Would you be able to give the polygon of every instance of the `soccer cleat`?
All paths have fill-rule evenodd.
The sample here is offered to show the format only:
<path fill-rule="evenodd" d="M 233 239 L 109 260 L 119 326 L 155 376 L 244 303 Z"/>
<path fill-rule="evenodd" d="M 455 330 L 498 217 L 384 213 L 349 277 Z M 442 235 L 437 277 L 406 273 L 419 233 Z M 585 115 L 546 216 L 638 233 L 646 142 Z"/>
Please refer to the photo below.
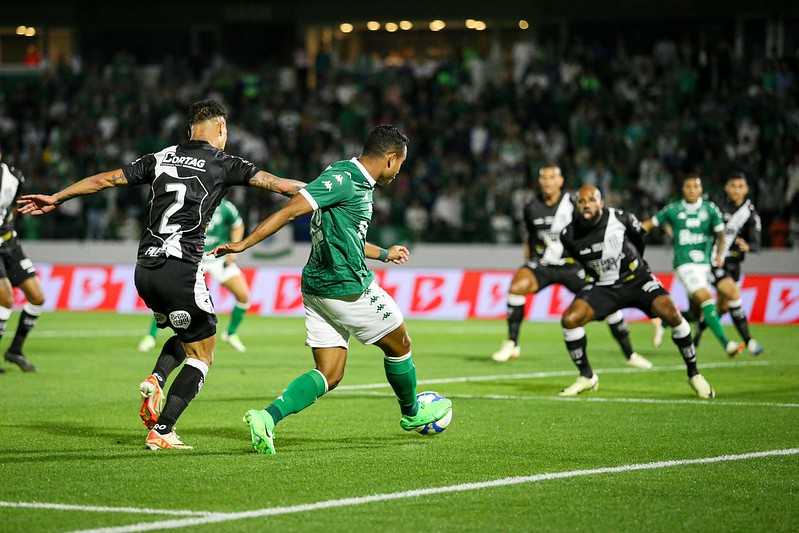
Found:
<path fill-rule="evenodd" d="M 146 336 L 142 338 L 138 345 L 138 351 L 145 352 L 150 350 L 156 346 L 156 338 L 150 335 L 146 335 Z"/>
<path fill-rule="evenodd" d="M 246 347 L 245 347 L 237 334 L 229 334 L 225 332 L 221 334 L 221 339 L 226 342 L 235 350 L 239 352 L 246 352 Z"/>
<path fill-rule="evenodd" d="M 653 368 L 654 365 L 647 359 L 635 352 L 633 352 L 630 357 L 630 358 L 625 361 L 627 365 L 635 368 L 647 370 Z"/>
<path fill-rule="evenodd" d="M 517 359 L 520 355 L 520 348 L 513 340 L 507 340 L 502 344 L 501 348 L 492 355 L 492 360 L 499 362 L 505 362 L 511 359 Z"/>
<path fill-rule="evenodd" d="M 190 450 L 194 447 L 184 444 L 174 430 L 167 434 L 163 435 L 152 429 L 149 433 L 146 439 L 146 447 L 153 451 L 164 449 L 169 449 Z"/>
<path fill-rule="evenodd" d="M 597 390 L 599 379 L 597 374 L 593 374 L 591 378 L 587 378 L 583 376 L 579 376 L 573 384 L 563 389 L 558 395 L 564 397 L 574 397 L 583 392 L 590 390 Z"/>
<path fill-rule="evenodd" d="M 659 348 L 662 344 L 664 334 L 665 330 L 660 319 L 656 320 L 658 321 L 653 321 L 653 327 L 654 329 L 652 339 L 652 343 L 655 348 Z"/>
<path fill-rule="evenodd" d="M 426 403 L 419 403 L 419 408 L 415 416 L 407 415 L 402 415 L 400 422 L 402 429 L 406 431 L 410 431 L 418 427 L 438 421 L 445 417 L 452 409 L 452 401 L 446 397 L 437 401 Z"/>
<path fill-rule="evenodd" d="M 754 356 L 758 356 L 762 354 L 764 350 L 761 344 L 754 339 L 750 339 L 747 344 L 747 348 L 750 354 Z"/>
<path fill-rule="evenodd" d="M 36 367 L 22 354 L 13 353 L 9 351 L 6 351 L 4 357 L 5 361 L 18 365 L 23 372 L 36 372 Z"/>
<path fill-rule="evenodd" d="M 743 351 L 746 346 L 746 343 L 739 343 L 735 341 L 728 341 L 725 350 L 727 354 L 731 359 Z"/>
<path fill-rule="evenodd" d="M 150 374 L 144 381 L 140 383 L 140 391 L 143 401 L 140 410 L 140 416 L 144 424 L 147 428 L 152 429 L 158 420 L 164 403 L 164 395 L 156 377 Z"/>
<path fill-rule="evenodd" d="M 252 448 L 259 454 L 276 454 L 273 441 L 275 424 L 273 418 L 266 410 L 250 409 L 244 414 L 243 421 L 249 426 L 251 437 Z"/>
<path fill-rule="evenodd" d="M 700 398 L 710 399 L 715 397 L 715 391 L 701 374 L 697 374 L 688 379 L 689 384 Z"/>

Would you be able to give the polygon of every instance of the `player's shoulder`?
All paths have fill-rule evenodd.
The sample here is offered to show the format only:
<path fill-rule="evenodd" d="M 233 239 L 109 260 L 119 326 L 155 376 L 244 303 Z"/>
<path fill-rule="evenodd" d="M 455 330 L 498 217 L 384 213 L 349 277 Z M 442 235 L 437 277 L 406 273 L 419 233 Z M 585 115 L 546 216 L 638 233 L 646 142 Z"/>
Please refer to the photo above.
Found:
<path fill-rule="evenodd" d="M 5 167 L 8 171 L 10 173 L 15 177 L 16 177 L 20 184 L 25 182 L 25 177 L 21 170 L 17 169 L 16 167 L 11 164 L 4 162 L 0 162 L 0 168 Z"/>

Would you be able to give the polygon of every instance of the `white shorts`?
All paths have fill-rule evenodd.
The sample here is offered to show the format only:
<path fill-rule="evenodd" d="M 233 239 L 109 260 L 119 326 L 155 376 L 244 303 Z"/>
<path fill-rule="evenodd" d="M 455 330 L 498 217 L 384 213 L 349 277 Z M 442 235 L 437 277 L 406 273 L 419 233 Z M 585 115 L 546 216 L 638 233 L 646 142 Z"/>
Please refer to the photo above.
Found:
<path fill-rule="evenodd" d="M 235 262 L 225 265 L 225 257 L 203 256 L 202 264 L 205 272 L 206 272 L 217 282 L 222 284 L 235 277 L 242 274 L 240 269 Z"/>
<path fill-rule="evenodd" d="M 676 270 L 677 278 L 686 290 L 689 296 L 693 295 L 697 291 L 701 289 L 709 289 L 712 282 L 711 268 L 709 264 L 695 264 L 691 263 L 678 266 Z"/>
<path fill-rule="evenodd" d="M 304 294 L 303 299 L 306 319 L 307 345 L 313 348 L 348 347 L 349 336 L 352 335 L 363 344 L 373 344 L 402 325 L 404 320 L 401 311 L 391 296 L 373 281 L 363 294 L 350 296 L 330 298 Z"/>

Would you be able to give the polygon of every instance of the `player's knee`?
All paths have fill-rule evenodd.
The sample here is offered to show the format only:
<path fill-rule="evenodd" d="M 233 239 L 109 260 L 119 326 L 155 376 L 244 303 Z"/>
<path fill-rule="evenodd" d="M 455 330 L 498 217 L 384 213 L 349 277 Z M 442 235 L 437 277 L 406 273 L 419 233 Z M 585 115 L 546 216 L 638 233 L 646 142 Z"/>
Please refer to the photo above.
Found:
<path fill-rule="evenodd" d="M 562 317 L 561 322 L 562 327 L 566 329 L 573 329 L 584 325 L 582 314 L 578 311 L 571 311 L 567 310 Z"/>
<path fill-rule="evenodd" d="M 37 293 L 33 293 L 26 296 L 28 302 L 33 305 L 40 306 L 44 305 L 45 301 L 44 293 L 38 292 Z"/>

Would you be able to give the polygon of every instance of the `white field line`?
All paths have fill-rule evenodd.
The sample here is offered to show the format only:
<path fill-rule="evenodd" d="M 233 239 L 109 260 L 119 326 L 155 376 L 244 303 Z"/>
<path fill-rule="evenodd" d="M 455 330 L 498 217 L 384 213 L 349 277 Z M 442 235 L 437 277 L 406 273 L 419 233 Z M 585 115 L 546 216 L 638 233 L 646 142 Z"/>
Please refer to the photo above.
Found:
<path fill-rule="evenodd" d="M 646 398 L 618 398 L 584 397 L 534 396 L 499 395 L 491 394 L 481 395 L 459 394 L 446 394 L 449 399 L 484 400 L 525 401 L 581 402 L 598 403 L 664 404 L 668 405 L 679 404 L 711 406 L 758 407 L 799 408 L 799 403 L 756 402 L 726 401 L 693 399 L 681 399 L 673 400 Z M 359 396 L 369 396 L 395 398 L 392 393 L 388 393 L 365 391 L 343 391 L 342 395 Z"/>
<path fill-rule="evenodd" d="M 799 448 L 790 448 L 734 455 L 727 455 L 695 459 L 672 460 L 590 469 L 548 473 L 526 476 L 516 476 L 486 481 L 379 494 L 322 501 L 291 506 L 273 507 L 234 513 L 211 513 L 196 517 L 134 524 L 123 526 L 85 530 L 80 533 L 122 533 L 180 528 L 269 516 L 308 512 L 318 510 L 362 505 L 377 502 L 399 500 L 431 495 L 471 491 L 499 487 L 586 476 L 668 468 L 679 466 L 718 463 L 778 456 L 789 456 L 799 454 Z"/>
<path fill-rule="evenodd" d="M 0 507 L 19 508 L 49 509 L 63 511 L 103 512 L 114 513 L 147 514 L 179 516 L 206 516 L 214 514 L 206 512 L 183 510 L 151 509 L 146 508 L 130 507 L 89 506 L 36 502 L 14 502 L 0 501 Z"/>
<path fill-rule="evenodd" d="M 526 379 L 538 379 L 565 376 L 574 376 L 577 370 L 573 370 L 541 372 L 522 374 L 505 374 L 481 376 L 473 376 L 419 380 L 418 385 L 478 382 Z M 672 371 L 685 371 L 685 365 L 675 365 L 671 366 L 657 366 L 648 370 L 643 370 L 631 367 L 599 369 L 594 370 L 598 374 L 615 374 Z M 759 360 L 753 361 L 733 361 L 701 364 L 699 369 L 712 368 L 720 368 L 744 366 L 765 366 L 775 364 L 771 361 Z M 357 385 L 345 385 L 337 387 L 335 391 L 349 391 L 387 388 L 391 386 L 386 382 Z"/>

